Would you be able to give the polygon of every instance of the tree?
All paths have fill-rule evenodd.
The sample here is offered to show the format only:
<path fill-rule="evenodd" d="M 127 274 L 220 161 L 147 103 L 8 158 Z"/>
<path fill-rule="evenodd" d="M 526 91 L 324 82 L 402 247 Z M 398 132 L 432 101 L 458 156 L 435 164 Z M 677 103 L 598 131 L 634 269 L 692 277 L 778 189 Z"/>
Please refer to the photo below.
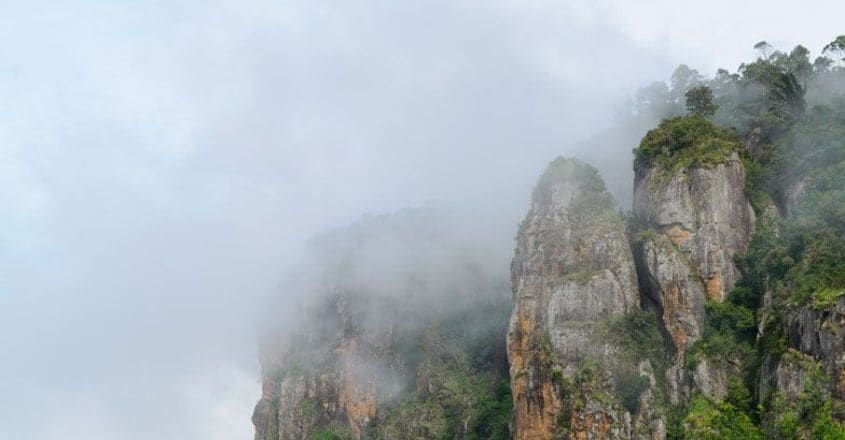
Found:
<path fill-rule="evenodd" d="M 714 95 L 721 97 L 736 95 L 736 89 L 739 84 L 740 79 L 740 75 L 731 73 L 724 69 L 718 69 L 714 78 L 708 82 L 708 84 Z"/>
<path fill-rule="evenodd" d="M 689 68 L 688 65 L 680 64 L 673 73 L 670 80 L 670 99 L 675 102 L 680 106 L 684 94 L 691 88 L 700 85 L 703 79 L 697 70 Z"/>
<path fill-rule="evenodd" d="M 829 53 L 833 55 L 838 57 L 837 61 L 845 61 L 845 35 L 839 35 L 831 42 L 824 47 L 821 54 L 825 54 Z"/>
<path fill-rule="evenodd" d="M 772 48 L 772 46 L 765 41 L 760 41 L 754 45 L 754 49 L 760 52 L 762 58 L 764 59 L 768 59 Z"/>
<path fill-rule="evenodd" d="M 702 116 L 713 116 L 718 108 L 718 105 L 713 103 L 713 94 L 710 88 L 706 86 L 700 86 L 689 89 L 685 94 L 687 111 L 691 114 Z"/>
<path fill-rule="evenodd" d="M 794 120 L 804 111 L 805 105 L 804 95 L 805 91 L 794 75 L 790 73 L 781 73 L 773 83 L 769 86 L 768 101 L 768 111 L 774 116 L 784 121 Z"/>
<path fill-rule="evenodd" d="M 655 82 L 647 86 L 641 87 L 637 92 L 634 99 L 634 109 L 637 114 L 655 115 L 661 119 L 671 112 L 669 109 L 670 105 L 669 90 L 665 83 L 661 82 Z"/>
<path fill-rule="evenodd" d="M 799 81 L 803 87 L 806 87 L 807 82 L 813 71 L 813 67 L 809 60 L 809 50 L 801 45 L 797 45 L 790 53 L 787 58 L 787 72 L 792 73 Z"/>
<path fill-rule="evenodd" d="M 813 64 L 813 69 L 814 73 L 820 73 L 829 72 L 831 67 L 834 61 L 827 57 L 819 56 L 815 60 Z"/>

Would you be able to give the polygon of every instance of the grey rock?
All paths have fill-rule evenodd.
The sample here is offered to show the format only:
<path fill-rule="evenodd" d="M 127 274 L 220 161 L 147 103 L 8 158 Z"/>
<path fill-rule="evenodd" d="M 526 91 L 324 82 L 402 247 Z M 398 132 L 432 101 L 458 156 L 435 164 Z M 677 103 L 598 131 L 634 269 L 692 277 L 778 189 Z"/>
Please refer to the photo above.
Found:
<path fill-rule="evenodd" d="M 698 361 L 691 374 L 692 386 L 710 399 L 716 401 L 720 401 L 726 397 L 728 389 L 728 382 L 731 377 L 739 377 L 740 371 L 731 363 L 726 360 L 714 360 L 705 358 Z"/>
<path fill-rule="evenodd" d="M 832 392 L 834 399 L 845 400 L 845 295 L 830 306 L 822 309 L 816 309 L 810 306 L 794 307 L 788 311 L 785 321 L 785 331 L 791 348 L 818 359 L 832 382 Z"/>
<path fill-rule="evenodd" d="M 705 320 L 705 304 L 708 299 L 722 302 L 741 275 L 733 262 L 734 256 L 747 250 L 755 225 L 755 214 L 744 193 L 746 171 L 735 152 L 723 163 L 708 168 L 694 167 L 689 169 L 667 170 L 658 165 L 649 166 L 639 163 L 635 166 L 634 215 L 640 231 L 635 248 L 635 256 L 644 293 L 662 313 L 662 320 L 675 352 L 674 362 L 667 371 L 671 400 L 675 404 L 686 397 L 692 384 L 708 387 L 704 393 L 723 394 L 724 382 L 713 365 L 706 365 L 695 371 L 692 378 L 684 369 L 684 360 L 691 345 L 702 337 Z"/>
<path fill-rule="evenodd" d="M 550 165 L 534 192 L 531 208 L 520 228 L 512 269 L 514 309 L 508 334 L 508 350 L 514 399 L 514 439 L 552 438 L 559 433 L 558 420 L 567 419 L 570 438 L 634 438 L 635 427 L 642 423 L 662 425 L 662 419 L 655 407 L 652 388 L 644 393 L 640 412 L 634 417 L 622 408 L 597 395 L 578 391 L 573 395 L 563 397 L 554 377 L 557 373 L 572 381 L 584 358 L 598 359 L 606 366 L 613 364 L 615 347 L 597 337 L 604 323 L 613 318 L 639 309 L 638 282 L 632 253 L 622 221 L 594 168 L 575 160 L 559 159 Z M 606 370 L 602 394 L 612 393 L 612 375 Z M 565 399 L 577 399 L 580 403 L 575 410 L 565 403 Z M 652 428 L 640 428 L 644 433 Z"/>

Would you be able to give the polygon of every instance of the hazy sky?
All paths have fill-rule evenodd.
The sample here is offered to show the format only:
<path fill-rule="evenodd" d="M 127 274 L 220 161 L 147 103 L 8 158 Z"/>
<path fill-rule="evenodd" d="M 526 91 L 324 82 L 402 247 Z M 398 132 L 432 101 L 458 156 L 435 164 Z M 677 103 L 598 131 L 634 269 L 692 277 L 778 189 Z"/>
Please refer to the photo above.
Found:
<path fill-rule="evenodd" d="M 21 440 L 252 439 L 251 410 L 260 393 L 255 355 L 255 317 L 268 295 L 285 295 L 280 276 L 305 239 L 323 228 L 346 224 L 366 212 L 382 213 L 434 199 L 486 207 L 516 221 L 527 207 L 530 188 L 546 163 L 559 154 L 573 154 L 578 141 L 606 126 L 618 104 L 642 84 L 667 77 L 681 61 L 710 74 L 719 66 L 731 69 L 755 55 L 750 47 L 762 38 L 785 50 L 800 42 L 815 52 L 844 29 L 845 1 L 707 1 L 471 1 L 166 1 L 0 2 L 0 438 Z M 620 152 L 616 166 L 627 167 L 632 145 L 610 146 Z"/>

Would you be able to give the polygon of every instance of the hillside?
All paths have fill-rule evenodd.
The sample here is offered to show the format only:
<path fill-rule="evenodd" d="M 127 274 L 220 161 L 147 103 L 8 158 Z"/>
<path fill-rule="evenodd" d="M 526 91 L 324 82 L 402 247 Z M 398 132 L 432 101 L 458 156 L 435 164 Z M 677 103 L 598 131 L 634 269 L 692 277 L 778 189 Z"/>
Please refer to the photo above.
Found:
<path fill-rule="evenodd" d="M 802 45 L 784 53 L 758 43 L 762 55 L 731 73 L 723 69 L 710 79 L 685 66 L 678 67 L 669 85 L 657 83 L 643 89 L 619 127 L 637 126 L 659 114 L 660 123 L 643 134 L 633 153 L 632 207 L 621 210 L 595 168 L 579 159 L 558 158 L 543 172 L 531 197 L 530 210 L 518 228 L 510 278 L 486 242 L 512 239 L 452 232 L 451 217 L 415 210 L 377 218 L 319 238 L 294 288 L 301 311 L 271 324 L 262 351 L 264 394 L 255 411 L 256 440 L 307 439 L 604 439 L 845 439 L 845 42 L 841 35 L 813 61 Z"/>

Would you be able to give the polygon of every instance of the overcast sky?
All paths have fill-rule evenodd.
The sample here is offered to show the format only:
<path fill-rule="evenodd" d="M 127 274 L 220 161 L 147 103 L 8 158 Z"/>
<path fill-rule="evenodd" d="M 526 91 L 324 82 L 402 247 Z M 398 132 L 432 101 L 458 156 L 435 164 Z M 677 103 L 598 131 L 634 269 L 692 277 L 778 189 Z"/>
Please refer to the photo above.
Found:
<path fill-rule="evenodd" d="M 639 86 L 667 76 L 682 61 L 708 74 L 723 66 L 731 70 L 754 55 L 751 46 L 761 39 L 785 50 L 800 42 L 815 52 L 836 35 L 844 32 L 845 1 L 704 1 L 433 1 L 79 1 L 0 1 L 0 438 L 20 440 L 251 440 L 250 411 L 260 392 L 255 351 L 256 316 L 268 295 L 283 295 L 282 274 L 304 240 L 316 232 L 352 221 L 364 213 L 382 213 L 435 200 L 487 207 L 517 221 L 527 206 L 530 189 L 546 163 L 559 154 L 577 154 L 577 142 L 606 127 L 619 103 Z M 615 146 L 625 168 L 633 145 Z"/>

